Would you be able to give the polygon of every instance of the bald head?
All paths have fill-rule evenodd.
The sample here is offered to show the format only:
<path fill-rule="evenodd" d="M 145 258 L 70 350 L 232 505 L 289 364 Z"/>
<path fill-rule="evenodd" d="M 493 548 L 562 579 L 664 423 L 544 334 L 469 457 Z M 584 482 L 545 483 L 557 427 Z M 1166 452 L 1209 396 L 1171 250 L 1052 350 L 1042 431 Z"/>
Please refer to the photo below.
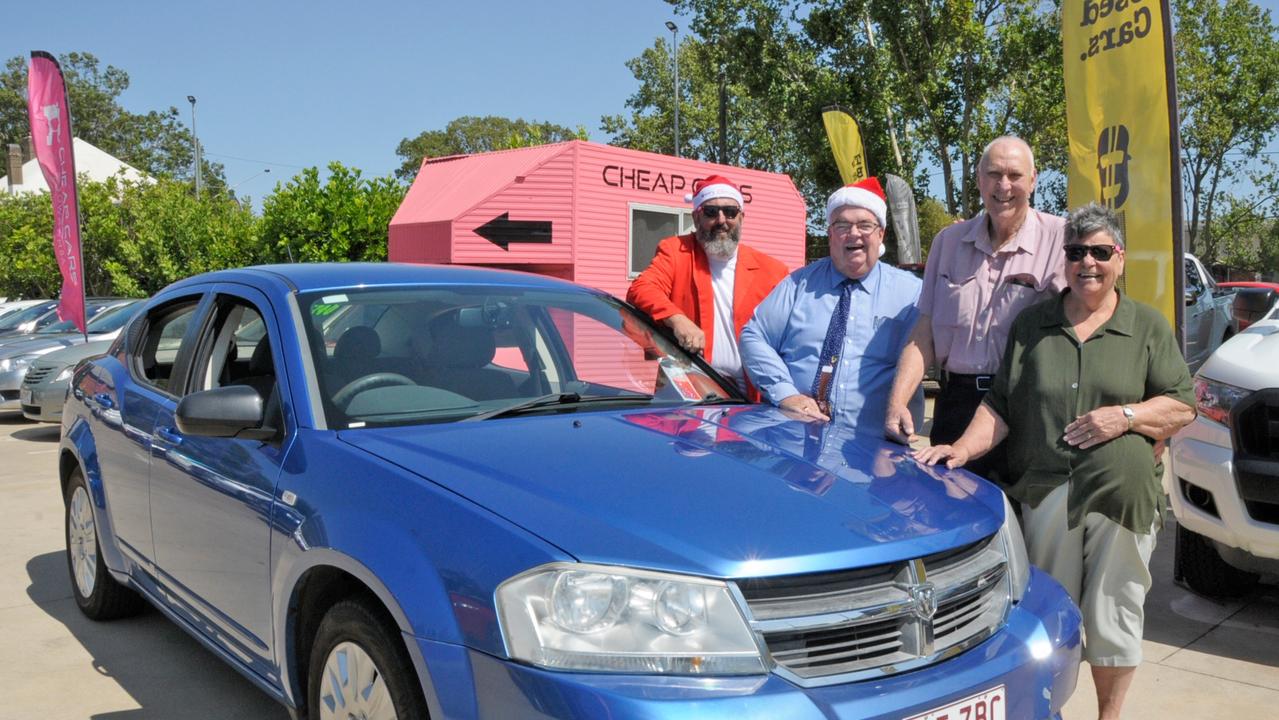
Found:
<path fill-rule="evenodd" d="M 993 151 L 999 146 L 1001 150 L 1006 145 L 1013 147 L 1019 148 L 1021 152 L 1024 152 L 1027 159 L 1032 173 L 1035 165 L 1033 151 L 1029 145 L 1025 141 L 1018 137 L 1009 135 L 1005 135 L 996 138 L 986 145 L 980 158 L 978 167 L 980 172 L 986 168 Z"/>

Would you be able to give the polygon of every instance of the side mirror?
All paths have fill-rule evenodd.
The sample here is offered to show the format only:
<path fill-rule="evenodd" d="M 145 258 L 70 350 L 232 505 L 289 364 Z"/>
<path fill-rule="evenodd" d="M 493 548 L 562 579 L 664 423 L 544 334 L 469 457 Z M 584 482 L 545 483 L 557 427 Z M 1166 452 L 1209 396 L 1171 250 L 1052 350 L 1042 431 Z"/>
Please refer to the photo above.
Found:
<path fill-rule="evenodd" d="M 1184 302 L 1186 306 L 1194 305 L 1202 293 L 1202 291 L 1197 288 L 1189 287 L 1185 289 Z"/>
<path fill-rule="evenodd" d="M 258 440 L 269 440 L 277 435 L 275 427 L 264 426 L 264 400 L 257 390 L 247 385 L 232 385 L 189 394 L 180 400 L 175 412 L 175 419 L 179 430 L 188 435 L 214 437 L 231 437 Z"/>

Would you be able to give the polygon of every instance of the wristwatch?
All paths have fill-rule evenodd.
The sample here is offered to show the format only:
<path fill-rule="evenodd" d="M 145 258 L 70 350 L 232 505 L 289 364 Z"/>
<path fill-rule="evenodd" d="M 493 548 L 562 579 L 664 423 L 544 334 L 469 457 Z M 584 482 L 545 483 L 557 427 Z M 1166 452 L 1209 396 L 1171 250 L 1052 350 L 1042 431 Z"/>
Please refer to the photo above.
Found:
<path fill-rule="evenodd" d="M 1126 428 L 1130 431 L 1132 430 L 1135 417 L 1135 412 L 1129 405 L 1124 405 L 1122 408 L 1122 412 L 1127 420 L 1128 428 Z"/>

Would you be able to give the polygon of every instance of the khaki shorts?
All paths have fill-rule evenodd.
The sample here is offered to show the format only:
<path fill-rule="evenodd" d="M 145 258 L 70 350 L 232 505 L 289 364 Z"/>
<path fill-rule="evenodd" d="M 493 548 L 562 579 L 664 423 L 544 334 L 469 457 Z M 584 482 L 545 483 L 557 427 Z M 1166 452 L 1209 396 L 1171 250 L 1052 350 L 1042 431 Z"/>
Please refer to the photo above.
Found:
<path fill-rule="evenodd" d="M 1068 484 L 1054 489 L 1035 509 L 1023 504 L 1023 525 L 1030 561 L 1060 582 L 1081 609 L 1084 625 L 1084 659 L 1092 665 L 1107 667 L 1135 667 L 1141 663 L 1145 597 L 1151 586 L 1149 563 L 1156 541 L 1154 529 L 1145 534 L 1134 533 L 1099 513 L 1087 513 L 1082 526 L 1067 529 Z"/>

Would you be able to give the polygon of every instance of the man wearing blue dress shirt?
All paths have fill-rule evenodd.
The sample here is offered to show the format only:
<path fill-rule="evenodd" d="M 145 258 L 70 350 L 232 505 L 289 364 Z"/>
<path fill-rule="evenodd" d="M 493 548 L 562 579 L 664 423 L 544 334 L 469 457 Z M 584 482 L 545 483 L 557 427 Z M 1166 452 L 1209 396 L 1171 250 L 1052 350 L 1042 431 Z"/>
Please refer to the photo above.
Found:
<path fill-rule="evenodd" d="M 838 189 L 827 202 L 830 255 L 790 274 L 762 301 L 740 335 L 741 358 L 752 382 L 773 405 L 814 420 L 834 419 L 880 435 L 898 358 L 917 318 L 916 302 L 923 284 L 912 274 L 878 262 L 882 247 L 887 208 L 883 189 L 874 177 Z M 909 405 L 917 423 L 922 422 L 923 396 L 920 388 Z"/>

